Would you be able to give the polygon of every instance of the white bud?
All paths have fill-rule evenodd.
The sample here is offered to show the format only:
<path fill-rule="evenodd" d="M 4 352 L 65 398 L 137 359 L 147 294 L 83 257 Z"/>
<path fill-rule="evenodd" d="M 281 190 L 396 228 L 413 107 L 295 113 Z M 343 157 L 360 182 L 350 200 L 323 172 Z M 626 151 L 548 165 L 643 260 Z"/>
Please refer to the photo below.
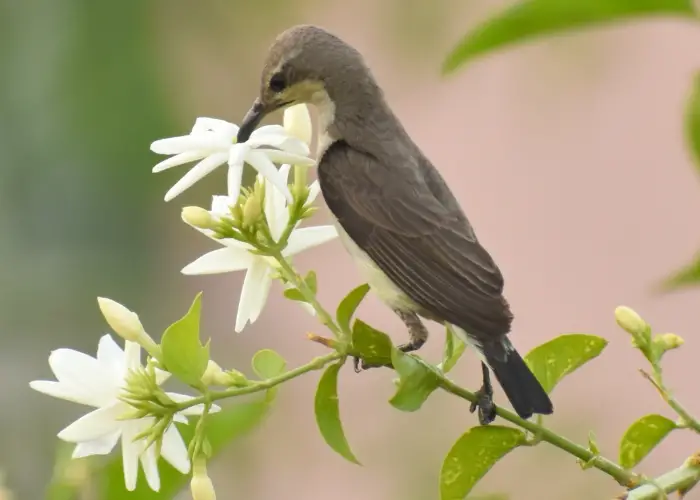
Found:
<path fill-rule="evenodd" d="M 311 143 L 312 131 L 312 125 L 310 115 L 306 104 L 296 104 L 285 109 L 283 119 L 283 125 L 285 129 L 290 135 L 299 139 L 308 145 Z"/>
<path fill-rule="evenodd" d="M 217 363 L 212 360 L 209 360 L 206 370 L 201 379 L 202 383 L 206 386 L 215 385 L 223 386 L 227 386 L 229 382 L 229 378 L 226 374 Z"/>
<path fill-rule="evenodd" d="M 200 460 L 196 460 L 194 466 L 194 471 L 190 486 L 192 496 L 193 500 L 216 500 L 216 495 L 214 487 L 210 477 L 208 476 L 205 463 Z"/>
<path fill-rule="evenodd" d="M 105 319 L 114 332 L 123 338 L 128 341 L 139 342 L 145 335 L 145 331 L 139 319 L 138 315 L 117 302 L 107 298 L 98 297 L 98 305 Z"/>
<path fill-rule="evenodd" d="M 215 229 L 218 225 L 218 220 L 208 211 L 203 208 L 194 206 L 189 206 L 182 209 L 181 217 L 183 221 L 195 227 L 202 229 Z"/>

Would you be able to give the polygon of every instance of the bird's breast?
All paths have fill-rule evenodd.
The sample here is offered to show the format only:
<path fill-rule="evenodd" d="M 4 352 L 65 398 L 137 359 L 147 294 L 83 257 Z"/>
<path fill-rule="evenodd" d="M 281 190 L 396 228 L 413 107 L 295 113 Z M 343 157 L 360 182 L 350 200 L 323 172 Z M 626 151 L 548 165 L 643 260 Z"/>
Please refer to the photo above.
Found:
<path fill-rule="evenodd" d="M 339 221 L 334 216 L 333 219 L 341 242 L 354 261 L 364 280 L 368 283 L 372 290 L 379 299 L 393 309 L 399 309 L 405 311 L 418 311 L 419 307 L 405 294 L 391 280 L 353 240 L 345 231 Z"/>

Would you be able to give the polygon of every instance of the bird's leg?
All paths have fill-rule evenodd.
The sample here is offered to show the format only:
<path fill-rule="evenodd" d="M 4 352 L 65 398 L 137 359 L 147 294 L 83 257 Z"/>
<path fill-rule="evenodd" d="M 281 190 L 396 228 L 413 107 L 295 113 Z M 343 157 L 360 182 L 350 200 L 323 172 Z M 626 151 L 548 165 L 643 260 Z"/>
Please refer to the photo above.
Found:
<path fill-rule="evenodd" d="M 483 362 L 481 362 L 482 367 L 483 383 L 481 388 L 475 393 L 477 400 L 470 405 L 470 412 L 472 413 L 478 409 L 478 417 L 481 425 L 487 425 L 495 419 L 496 415 L 496 407 L 493 401 L 493 389 L 490 380 L 490 375 L 488 366 Z"/>
<path fill-rule="evenodd" d="M 396 309 L 394 311 L 404 323 L 408 329 L 409 337 L 409 342 L 396 346 L 399 350 L 406 353 L 415 351 L 421 348 L 427 340 L 428 336 L 428 331 L 417 314 L 413 312 L 408 312 Z M 354 367 L 356 372 L 380 366 L 391 366 L 390 364 L 386 365 L 371 364 L 354 357 Z"/>

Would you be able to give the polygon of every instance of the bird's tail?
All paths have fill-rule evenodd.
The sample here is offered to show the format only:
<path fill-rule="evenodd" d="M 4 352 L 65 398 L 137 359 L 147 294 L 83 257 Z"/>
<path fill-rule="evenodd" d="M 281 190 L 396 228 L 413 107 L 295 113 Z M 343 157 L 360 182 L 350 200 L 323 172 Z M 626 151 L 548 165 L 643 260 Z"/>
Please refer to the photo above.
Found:
<path fill-rule="evenodd" d="M 496 378 L 502 387 L 512 406 L 520 417 L 526 419 L 535 414 L 551 414 L 553 410 L 552 402 L 543 388 L 509 340 L 504 337 L 501 341 L 489 343 L 481 346 L 486 362 L 494 373 Z"/>

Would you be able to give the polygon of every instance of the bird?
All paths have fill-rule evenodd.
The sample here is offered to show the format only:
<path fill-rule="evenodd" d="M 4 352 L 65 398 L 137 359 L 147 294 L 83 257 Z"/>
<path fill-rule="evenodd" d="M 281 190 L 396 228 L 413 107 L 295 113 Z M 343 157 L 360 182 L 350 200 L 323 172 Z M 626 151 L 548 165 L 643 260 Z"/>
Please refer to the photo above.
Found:
<path fill-rule="evenodd" d="M 547 393 L 509 340 L 513 316 L 503 293 L 504 279 L 493 259 L 480 242 L 456 198 L 439 172 L 413 141 L 389 105 L 384 94 L 360 52 L 337 36 L 321 27 L 307 24 L 290 27 L 277 36 L 268 51 L 262 68 L 259 94 L 242 121 L 237 137 L 238 142 L 246 141 L 263 118 L 273 111 L 301 103 L 310 104 L 317 109 L 319 135 L 317 157 L 317 173 L 323 197 L 332 215 L 343 245 L 376 296 L 397 314 L 408 330 L 409 341 L 397 347 L 404 352 L 417 351 L 427 342 L 428 332 L 423 319 L 451 325 L 460 339 L 475 349 L 480 356 L 483 382 L 469 411 L 477 410 L 480 423 L 485 426 L 496 418 L 496 412 L 489 370 L 493 372 L 517 414 L 525 420 L 535 414 L 552 414 L 553 406 Z"/>

